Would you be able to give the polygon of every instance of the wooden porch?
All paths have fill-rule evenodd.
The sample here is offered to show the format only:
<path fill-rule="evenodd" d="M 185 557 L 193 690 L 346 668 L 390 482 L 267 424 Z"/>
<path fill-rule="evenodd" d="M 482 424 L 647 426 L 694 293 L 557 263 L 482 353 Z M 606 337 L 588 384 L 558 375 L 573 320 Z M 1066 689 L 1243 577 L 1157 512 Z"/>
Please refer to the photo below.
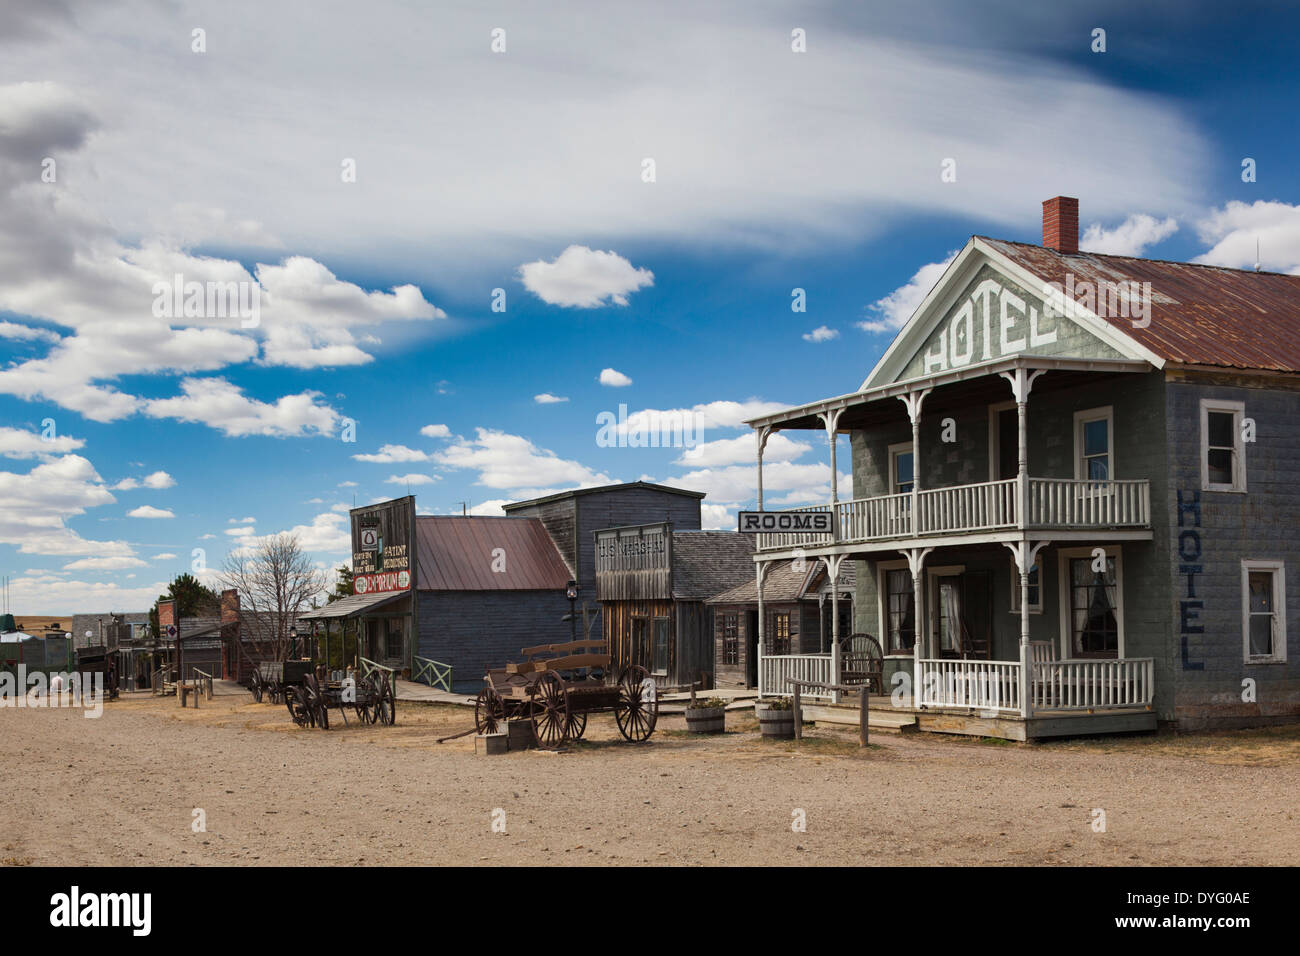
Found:
<path fill-rule="evenodd" d="M 1155 730 L 1158 723 L 1154 709 L 1154 662 L 1152 658 L 1053 660 L 1041 645 L 1026 649 L 1020 661 L 913 658 L 913 680 L 901 681 L 897 696 L 873 693 L 868 701 L 873 726 L 992 737 L 1021 741 L 1032 739 Z M 760 696 L 790 696 L 789 679 L 831 683 L 832 654 L 764 656 L 760 661 Z M 857 725 L 859 701 L 825 691 L 804 690 L 804 719 Z"/>

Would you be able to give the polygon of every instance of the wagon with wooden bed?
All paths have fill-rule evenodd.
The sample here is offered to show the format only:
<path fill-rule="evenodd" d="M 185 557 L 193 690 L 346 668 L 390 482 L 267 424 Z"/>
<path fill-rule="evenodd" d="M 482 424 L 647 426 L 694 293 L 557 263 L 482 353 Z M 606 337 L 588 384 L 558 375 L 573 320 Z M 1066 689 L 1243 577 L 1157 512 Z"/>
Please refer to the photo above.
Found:
<path fill-rule="evenodd" d="M 479 734 L 499 733 L 507 720 L 530 720 L 537 744 L 551 750 L 583 736 L 590 713 L 613 712 L 621 735 L 629 742 L 645 742 L 654 732 L 659 710 L 655 681 L 640 664 L 626 667 L 614 678 L 606 642 L 580 641 L 522 648 L 523 662 L 507 663 L 503 669 L 489 670 L 475 704 L 475 729 Z"/>
<path fill-rule="evenodd" d="M 352 710 L 360 724 L 394 725 L 396 717 L 396 704 L 393 683 L 388 675 L 378 670 L 363 676 L 352 673 L 329 672 L 324 665 L 316 665 L 310 659 L 264 662 L 253 671 L 252 686 L 254 699 L 259 702 L 266 696 L 273 703 L 283 702 L 296 725 L 329 729 L 329 709 L 338 709 L 346 725 L 348 711 Z"/>

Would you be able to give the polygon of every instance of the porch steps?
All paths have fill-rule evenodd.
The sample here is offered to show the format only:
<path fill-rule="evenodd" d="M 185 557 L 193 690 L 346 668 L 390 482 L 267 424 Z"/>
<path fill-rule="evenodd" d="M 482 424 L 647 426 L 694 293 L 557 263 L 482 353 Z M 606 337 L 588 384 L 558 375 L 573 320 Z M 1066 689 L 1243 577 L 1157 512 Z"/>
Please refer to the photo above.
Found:
<path fill-rule="evenodd" d="M 859 712 L 856 704 L 850 707 L 800 703 L 804 720 L 823 723 L 857 726 L 859 722 Z M 906 713 L 882 712 L 873 709 L 868 711 L 868 730 L 898 733 L 913 733 L 919 730 L 916 715 Z"/>

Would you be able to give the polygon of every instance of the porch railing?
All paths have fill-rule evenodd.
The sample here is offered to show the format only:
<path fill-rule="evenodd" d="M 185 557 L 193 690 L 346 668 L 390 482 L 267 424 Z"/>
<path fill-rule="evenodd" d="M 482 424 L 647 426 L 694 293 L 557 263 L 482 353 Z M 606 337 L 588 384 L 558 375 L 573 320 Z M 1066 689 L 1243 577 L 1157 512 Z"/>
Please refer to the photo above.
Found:
<path fill-rule="evenodd" d="M 829 654 L 804 654 L 800 655 L 787 655 L 761 656 L 759 670 L 759 696 L 789 696 L 792 692 L 788 681 L 792 679 L 825 684 L 831 683 L 831 658 Z M 832 699 L 832 692 L 811 688 L 803 692 L 806 697 Z"/>
<path fill-rule="evenodd" d="M 413 663 L 412 680 L 424 683 L 432 687 L 441 687 L 450 693 L 452 689 L 452 666 L 447 664 L 413 655 Z"/>
<path fill-rule="evenodd" d="M 1033 527 L 1074 527 L 1147 526 L 1150 518 L 1149 482 L 1145 480 L 1117 480 L 1097 481 L 1031 478 L 1029 482 L 1028 524 Z"/>
<path fill-rule="evenodd" d="M 914 681 L 917 705 L 924 707 L 948 707 L 973 708 L 998 712 L 1021 713 L 1023 697 L 1022 664 L 1017 661 L 1000 661 L 941 659 L 916 659 L 918 672 Z"/>
<path fill-rule="evenodd" d="M 1145 479 L 1096 481 L 1030 477 L 1027 484 L 1028 509 L 1022 509 L 1018 478 L 921 490 L 916 493 L 914 516 L 912 494 L 894 494 L 837 502 L 833 511 L 839 542 L 852 543 L 920 536 L 1004 530 L 1022 527 L 1040 529 L 1061 528 L 1150 527 L 1150 483 Z M 837 539 L 829 533 L 794 532 L 756 535 L 756 549 L 766 551 L 828 545 Z M 793 509 L 798 512 L 827 512 L 829 504 Z"/>
<path fill-rule="evenodd" d="M 1034 663 L 1030 686 L 1030 704 L 1034 710 L 1099 710 L 1151 706 L 1154 698 L 1154 660 L 1150 658 L 1136 659 L 1088 660 L 1066 660 Z"/>

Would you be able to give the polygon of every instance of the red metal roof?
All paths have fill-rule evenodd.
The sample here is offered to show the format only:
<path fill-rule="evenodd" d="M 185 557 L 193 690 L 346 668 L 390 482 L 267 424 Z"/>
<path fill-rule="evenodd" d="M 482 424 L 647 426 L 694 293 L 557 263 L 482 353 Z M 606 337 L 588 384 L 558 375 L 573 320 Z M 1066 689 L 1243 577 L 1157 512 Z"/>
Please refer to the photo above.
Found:
<path fill-rule="evenodd" d="M 572 575 L 540 520 L 532 518 L 471 516 L 416 516 L 417 587 L 422 590 L 471 591 L 497 590 L 564 590 Z"/>
<path fill-rule="evenodd" d="M 1174 363 L 1291 372 L 1300 371 L 1300 276 L 1082 252 L 1069 254 L 1033 245 L 978 236 L 1003 255 L 1046 282 L 1065 283 L 1067 274 L 1072 274 L 1075 282 L 1150 282 L 1152 298 L 1149 326 L 1135 329 L 1130 318 L 1102 316 L 1109 323 L 1161 358 Z"/>

